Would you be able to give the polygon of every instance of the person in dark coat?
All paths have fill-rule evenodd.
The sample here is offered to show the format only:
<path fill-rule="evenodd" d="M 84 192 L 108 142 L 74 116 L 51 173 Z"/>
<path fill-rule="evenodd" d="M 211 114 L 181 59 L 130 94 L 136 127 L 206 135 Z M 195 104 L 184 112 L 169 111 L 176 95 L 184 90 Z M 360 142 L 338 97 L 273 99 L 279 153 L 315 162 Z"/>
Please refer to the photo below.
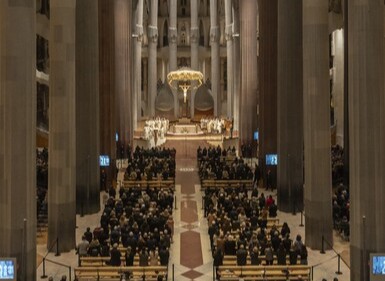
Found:
<path fill-rule="evenodd" d="M 126 266 L 133 266 L 134 262 L 135 251 L 129 246 L 128 246 L 125 254 Z"/>
<path fill-rule="evenodd" d="M 92 232 L 90 231 L 90 227 L 87 227 L 87 228 L 83 235 L 84 235 L 85 239 L 90 243 L 91 243 L 93 236 Z"/>
<path fill-rule="evenodd" d="M 259 183 L 261 176 L 261 171 L 258 165 L 256 165 L 254 173 L 254 177 L 253 182 L 254 182 L 254 186 L 256 189 L 259 185 Z"/>
<path fill-rule="evenodd" d="M 163 266 L 167 266 L 169 261 L 169 255 L 170 257 L 169 249 L 167 248 L 162 248 L 159 250 L 159 254 L 160 264 Z"/>
<path fill-rule="evenodd" d="M 243 244 L 241 244 L 239 249 L 238 249 L 236 253 L 237 259 L 237 264 L 238 266 L 242 266 L 246 265 L 247 261 L 247 253 L 246 249 L 245 249 Z"/>
<path fill-rule="evenodd" d="M 236 241 L 232 238 L 231 234 L 226 240 L 224 245 L 225 251 L 225 255 L 236 255 Z"/>
<path fill-rule="evenodd" d="M 298 254 L 294 245 L 293 245 L 290 250 L 289 253 L 289 257 L 290 265 L 297 265 L 298 258 Z"/>
<path fill-rule="evenodd" d="M 217 267 L 223 265 L 223 260 L 224 256 L 221 248 L 216 248 L 214 251 L 213 261 L 213 265 Z"/>
<path fill-rule="evenodd" d="M 145 248 L 142 248 L 142 250 L 139 255 L 139 266 L 148 266 L 149 258 L 148 252 L 147 252 Z"/>
<path fill-rule="evenodd" d="M 110 265 L 113 266 L 120 266 L 121 264 L 121 253 L 119 249 L 117 248 L 118 246 L 119 245 L 115 244 L 114 243 L 113 248 L 110 253 L 111 257 L 110 260 Z"/>
<path fill-rule="evenodd" d="M 308 255 L 308 254 L 306 246 L 303 244 L 300 252 L 301 264 L 302 265 L 307 265 L 308 263 L 308 259 L 307 261 Z"/>
<path fill-rule="evenodd" d="M 277 251 L 277 261 L 278 265 L 286 265 L 286 251 L 284 246 L 282 242 L 279 246 L 278 250 Z"/>
<path fill-rule="evenodd" d="M 223 265 L 223 261 L 224 255 L 221 248 L 215 248 L 214 251 L 213 260 L 213 264 L 216 270 L 216 279 L 219 280 L 220 280 L 219 267 L 219 266 Z"/>
<path fill-rule="evenodd" d="M 251 265 L 258 265 L 260 264 L 259 255 L 259 251 L 257 247 L 254 247 L 252 251 L 251 250 L 250 255 Z"/>

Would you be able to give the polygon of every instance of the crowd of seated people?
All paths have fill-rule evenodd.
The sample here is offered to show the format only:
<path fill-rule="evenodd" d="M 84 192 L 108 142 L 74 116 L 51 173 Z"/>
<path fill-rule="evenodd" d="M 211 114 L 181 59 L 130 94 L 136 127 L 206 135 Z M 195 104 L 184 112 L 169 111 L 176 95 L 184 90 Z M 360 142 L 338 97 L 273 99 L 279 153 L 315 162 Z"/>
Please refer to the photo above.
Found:
<path fill-rule="evenodd" d="M 350 231 L 349 218 L 350 220 L 350 205 L 349 190 L 341 183 L 336 190 L 333 196 L 332 201 L 333 207 L 332 211 L 333 215 L 333 223 L 334 227 L 342 236 L 344 238 L 348 240 L 349 239 Z"/>
<path fill-rule="evenodd" d="M 126 159 L 126 158 L 130 159 L 132 155 L 132 148 L 130 144 L 127 144 L 127 145 L 118 141 L 116 146 L 117 150 L 116 151 L 117 159 Z"/>
<path fill-rule="evenodd" d="M 169 251 L 172 240 L 174 226 L 174 222 L 172 217 L 173 203 L 173 190 L 166 188 L 153 190 L 149 188 L 145 191 L 133 189 L 120 190 L 120 198 L 116 199 L 111 196 L 107 201 L 100 220 L 100 227 L 96 227 L 92 232 L 90 228 L 87 229 L 83 236 L 82 242 L 79 243 L 77 250 L 79 257 L 86 256 L 96 257 L 100 256 L 105 257 L 111 257 L 107 265 L 114 266 L 122 266 L 121 257 L 124 256 L 125 266 L 134 266 L 134 256 L 139 256 L 139 266 L 160 265 L 168 266 Z M 124 251 L 122 254 L 122 247 Z"/>
<path fill-rule="evenodd" d="M 200 161 L 209 158 L 214 158 L 227 157 L 227 156 L 231 157 L 235 157 L 236 155 L 236 150 L 234 146 L 232 148 L 230 147 L 226 148 L 228 149 L 223 149 L 219 146 L 217 147 L 213 147 L 205 148 L 207 147 L 202 148 L 199 146 L 197 150 L 197 157 L 198 161 Z"/>
<path fill-rule="evenodd" d="M 226 149 L 222 149 L 218 146 L 217 148 L 198 148 L 197 152 L 199 164 L 199 175 L 202 180 L 206 179 L 229 180 L 250 180 L 254 178 L 254 174 L 252 170 L 248 164 L 244 162 L 243 158 L 235 158 L 231 161 L 227 161 L 224 157 L 228 155 L 229 151 L 234 152 L 235 148 L 224 150 Z"/>
<path fill-rule="evenodd" d="M 42 149 L 37 149 L 36 152 L 36 167 L 37 185 L 43 187 L 47 187 L 48 185 L 48 151 L 47 147 Z"/>
<path fill-rule="evenodd" d="M 242 144 L 241 147 L 241 154 L 243 158 L 252 158 L 253 156 L 253 147 L 252 143 L 245 143 L 247 144 Z"/>
<path fill-rule="evenodd" d="M 254 188 L 249 199 L 246 189 L 225 190 L 221 189 L 208 191 L 206 197 L 210 198 L 207 217 L 209 229 L 208 230 L 215 266 L 222 266 L 224 256 L 236 256 L 237 265 L 244 265 L 248 264 L 257 265 L 261 264 L 260 256 L 264 256 L 265 264 L 270 266 L 275 259 L 278 265 L 284 265 L 288 264 L 293 265 L 300 263 L 307 264 L 307 250 L 299 234 L 294 241 L 290 237 L 290 227 L 285 222 L 280 229 L 276 224 L 268 226 L 268 217 L 277 217 L 277 207 L 272 196 L 265 197 L 263 193 L 258 196 L 258 190 Z M 247 262 L 249 256 L 250 263 Z"/>
<path fill-rule="evenodd" d="M 170 178 L 175 178 L 175 166 L 176 168 L 175 156 L 176 152 L 175 149 L 164 148 L 157 148 L 145 149 L 137 147 L 133 153 L 133 157 L 129 159 L 128 166 L 125 172 L 124 179 L 127 180 L 150 180 L 161 179 L 166 180 Z"/>
<path fill-rule="evenodd" d="M 344 170 L 344 153 L 343 148 L 339 145 L 333 145 L 331 149 L 332 169 L 332 177 L 333 185 L 335 185 L 343 182 Z"/>
<path fill-rule="evenodd" d="M 36 152 L 36 170 L 37 198 L 37 214 L 42 214 L 40 213 L 46 214 L 47 212 L 47 200 L 46 200 L 48 184 L 48 152 L 47 148 L 42 148 L 44 149 L 37 149 Z"/>

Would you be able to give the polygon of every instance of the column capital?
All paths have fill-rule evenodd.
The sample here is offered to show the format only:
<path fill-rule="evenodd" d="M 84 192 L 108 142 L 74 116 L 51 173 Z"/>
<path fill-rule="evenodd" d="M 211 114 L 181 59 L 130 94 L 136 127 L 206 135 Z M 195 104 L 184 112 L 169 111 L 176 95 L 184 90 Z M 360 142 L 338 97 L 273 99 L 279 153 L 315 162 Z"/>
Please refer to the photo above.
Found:
<path fill-rule="evenodd" d="M 233 40 L 233 24 L 230 24 L 226 26 L 225 29 L 225 37 L 226 41 L 230 41 Z"/>
<path fill-rule="evenodd" d="M 157 26 L 149 25 L 148 28 L 148 38 L 150 42 L 150 39 L 153 43 L 157 43 L 158 37 L 158 30 Z"/>
<path fill-rule="evenodd" d="M 172 43 L 176 43 L 177 41 L 177 31 L 176 27 L 169 27 L 169 42 Z"/>
<path fill-rule="evenodd" d="M 191 43 L 196 43 L 198 42 L 199 32 L 199 31 L 198 27 L 192 27 L 190 31 L 190 37 Z"/>
<path fill-rule="evenodd" d="M 219 28 L 219 26 L 212 26 L 210 30 L 210 42 L 213 43 L 219 42 L 220 33 Z"/>
<path fill-rule="evenodd" d="M 138 24 L 136 24 L 135 28 L 136 38 L 138 42 L 142 42 L 143 38 L 143 26 Z"/>

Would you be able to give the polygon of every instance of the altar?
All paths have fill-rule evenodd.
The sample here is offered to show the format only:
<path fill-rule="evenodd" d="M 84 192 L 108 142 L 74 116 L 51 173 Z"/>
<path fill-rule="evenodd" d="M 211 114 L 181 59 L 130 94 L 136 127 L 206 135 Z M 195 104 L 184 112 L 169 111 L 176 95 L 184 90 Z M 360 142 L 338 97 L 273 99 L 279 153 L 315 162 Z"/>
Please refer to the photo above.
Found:
<path fill-rule="evenodd" d="M 175 124 L 174 126 L 173 124 L 172 130 L 171 128 L 173 134 L 194 134 L 203 133 L 200 129 L 198 125 L 199 124 Z"/>

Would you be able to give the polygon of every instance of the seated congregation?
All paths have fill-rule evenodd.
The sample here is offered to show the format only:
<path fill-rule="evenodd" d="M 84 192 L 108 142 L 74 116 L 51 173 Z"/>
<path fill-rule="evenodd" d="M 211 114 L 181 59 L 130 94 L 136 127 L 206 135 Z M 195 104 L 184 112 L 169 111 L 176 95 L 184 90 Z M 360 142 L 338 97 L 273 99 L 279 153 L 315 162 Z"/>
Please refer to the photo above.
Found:
<path fill-rule="evenodd" d="M 214 264 L 217 274 L 217 279 L 226 280 L 234 280 L 243 276 L 259 278 L 262 276 L 274 278 L 296 278 L 303 275 L 304 280 L 308 280 L 310 273 L 310 269 L 307 265 L 307 249 L 303 242 L 301 236 L 297 235 L 293 241 L 288 224 L 284 222 L 281 226 L 277 215 L 277 206 L 271 195 L 266 198 L 262 192 L 259 196 L 256 187 L 252 190 L 250 199 L 246 188 L 222 188 L 206 190 L 204 201 L 208 224 L 208 229 Z"/>
<path fill-rule="evenodd" d="M 111 188 L 109 192 L 110 197 L 106 201 L 100 220 L 100 225 L 92 231 L 88 227 L 77 249 L 79 260 L 79 267 L 75 270 L 75 274 L 78 279 L 97 278 L 104 276 L 111 278 L 119 278 L 122 274 L 132 279 L 140 279 L 146 277 L 146 280 L 160 280 L 167 275 L 167 271 L 174 228 L 174 221 L 172 216 L 174 200 L 174 187 L 153 188 L 148 186 L 144 189 L 133 187 L 126 188 L 122 186 L 117 195 L 115 189 Z M 150 175 L 159 175 L 167 171 L 169 176 L 175 176 L 175 152 L 171 150 L 150 149 L 151 151 L 136 148 L 127 168 L 126 173 L 135 171 L 136 179 L 143 177 L 148 179 Z M 152 155 L 145 158 L 144 155 Z"/>
<path fill-rule="evenodd" d="M 199 147 L 197 150 L 198 163 L 199 169 L 199 175 L 202 180 L 210 179 L 221 180 L 253 180 L 254 176 L 253 172 L 250 166 L 241 158 L 237 158 L 235 152 L 235 148 L 222 149 L 219 146 L 216 148 L 209 147 L 208 149 Z"/>

